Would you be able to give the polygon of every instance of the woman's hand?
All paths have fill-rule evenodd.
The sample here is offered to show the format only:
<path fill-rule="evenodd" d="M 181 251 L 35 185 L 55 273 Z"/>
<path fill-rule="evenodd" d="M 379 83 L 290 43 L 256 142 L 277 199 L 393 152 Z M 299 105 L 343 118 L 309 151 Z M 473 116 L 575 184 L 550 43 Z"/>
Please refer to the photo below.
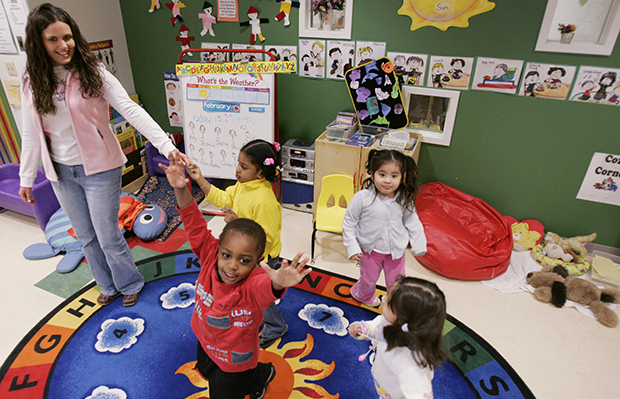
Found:
<path fill-rule="evenodd" d="M 23 201 L 28 204 L 33 205 L 37 202 L 35 199 L 32 195 L 32 188 L 30 187 L 22 187 L 20 186 L 18 193 L 18 194 Z"/>
<path fill-rule="evenodd" d="M 170 160 L 173 153 L 179 154 L 181 160 L 184 166 L 189 165 L 191 162 L 187 155 L 183 153 L 178 150 L 173 150 L 175 151 L 171 151 L 168 155 L 168 159 Z"/>
<path fill-rule="evenodd" d="M 312 268 L 303 268 L 311 258 L 307 257 L 300 261 L 304 253 L 301 250 L 289 264 L 287 260 L 283 260 L 281 267 L 277 270 L 271 269 L 268 264 L 264 261 L 260 263 L 261 268 L 267 272 L 272 281 L 272 286 L 275 291 L 280 291 L 285 288 L 293 286 L 301 282 L 304 277 L 311 272 Z"/>

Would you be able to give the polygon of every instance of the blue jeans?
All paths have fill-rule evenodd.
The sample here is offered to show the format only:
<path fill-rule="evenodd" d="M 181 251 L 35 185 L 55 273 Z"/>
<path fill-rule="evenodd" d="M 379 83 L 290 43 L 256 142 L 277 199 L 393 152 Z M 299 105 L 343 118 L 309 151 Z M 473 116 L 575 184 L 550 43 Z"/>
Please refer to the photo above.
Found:
<path fill-rule="evenodd" d="M 277 338 L 284 335 L 288 331 L 288 326 L 276 304 L 272 303 L 267 309 L 263 310 L 263 319 L 264 329 L 261 334 L 261 340 L 267 340 Z M 267 262 L 272 269 L 275 269 L 280 257 L 272 258 L 270 256 Z"/>
<path fill-rule="evenodd" d="M 144 278 L 138 271 L 127 243 L 118 225 L 118 213 L 120 202 L 122 167 L 116 168 L 108 171 L 86 176 L 82 165 L 71 166 L 54 163 L 54 167 L 58 176 L 58 182 L 52 182 L 53 189 L 72 226 L 77 237 L 83 243 L 83 250 L 96 283 L 103 288 L 101 292 L 106 295 L 114 295 L 120 292 L 125 295 L 131 295 L 140 292 L 144 284 Z"/>

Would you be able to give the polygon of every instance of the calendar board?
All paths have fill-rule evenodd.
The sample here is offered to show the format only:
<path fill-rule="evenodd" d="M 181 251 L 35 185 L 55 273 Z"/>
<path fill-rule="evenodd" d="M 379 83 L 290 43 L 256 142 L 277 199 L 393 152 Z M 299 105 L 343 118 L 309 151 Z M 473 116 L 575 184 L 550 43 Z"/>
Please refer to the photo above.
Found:
<path fill-rule="evenodd" d="M 271 73 L 239 73 L 235 74 L 219 74 L 185 75 L 180 78 L 184 103 L 183 107 L 185 151 L 191 161 L 198 165 L 204 177 L 234 179 L 239 150 L 246 142 L 259 138 L 273 143 L 275 131 L 275 76 Z"/>

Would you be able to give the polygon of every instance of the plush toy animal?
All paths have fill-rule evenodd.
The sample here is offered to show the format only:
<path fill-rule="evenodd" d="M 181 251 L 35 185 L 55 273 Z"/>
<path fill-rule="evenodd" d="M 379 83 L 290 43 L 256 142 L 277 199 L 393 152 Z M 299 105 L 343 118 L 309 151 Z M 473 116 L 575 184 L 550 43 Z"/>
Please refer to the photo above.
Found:
<path fill-rule="evenodd" d="M 591 242 L 595 240 L 598 234 L 594 233 L 587 236 L 579 236 L 568 238 L 563 238 L 556 234 L 552 232 L 548 232 L 545 237 L 544 241 L 547 243 L 549 242 L 553 242 L 559 245 L 563 248 L 565 252 L 570 253 L 573 251 L 583 257 L 587 256 L 587 250 L 583 244 L 587 242 Z"/>
<path fill-rule="evenodd" d="M 65 255 L 59 262 L 56 267 L 57 272 L 62 273 L 68 273 L 75 269 L 81 262 L 84 256 L 82 243 L 76 238 L 68 218 L 62 208 L 59 208 L 50 218 L 45 228 L 45 237 L 48 243 L 38 243 L 30 245 L 23 251 L 23 255 L 26 259 L 33 260 L 37 260 L 50 258 L 64 251 Z"/>
<path fill-rule="evenodd" d="M 513 243 L 513 250 L 518 251 L 528 251 L 541 242 L 544 234 L 544 226 L 538 221 L 530 219 L 519 222 L 514 218 L 510 216 L 504 216 L 506 220 L 510 223 L 513 234 L 512 233 Z"/>
<path fill-rule="evenodd" d="M 23 255 L 26 259 L 37 260 L 50 258 L 64 251 L 65 255 L 58 263 L 56 269 L 60 273 L 68 273 L 75 269 L 81 262 L 84 257 L 83 245 L 76 237 L 70 222 L 63 209 L 59 208 L 50 218 L 45 229 L 45 237 L 48 243 L 38 243 L 30 245 L 23 251 Z M 146 241 L 154 239 L 165 230 L 167 223 L 167 216 L 164 210 L 156 204 L 144 204 L 134 196 L 130 194 L 122 193 L 121 198 L 121 204 L 119 210 L 119 227 L 122 231 L 131 230 L 139 238 Z"/>
<path fill-rule="evenodd" d="M 554 242 L 548 242 L 543 248 L 543 253 L 547 256 L 554 259 L 560 259 L 564 262 L 570 262 L 574 260 L 573 255 L 566 253 L 562 247 Z"/>
<path fill-rule="evenodd" d="M 599 322 L 604 325 L 612 328 L 617 326 L 619 322 L 618 316 L 616 312 L 608 307 L 605 303 L 620 303 L 620 290 L 611 288 L 599 289 L 595 284 L 588 280 L 582 278 L 567 276 L 566 270 L 560 266 L 553 267 L 545 267 L 539 272 L 531 272 L 527 274 L 526 280 L 531 286 L 535 288 L 534 297 L 541 302 L 550 303 L 557 307 L 563 307 L 567 299 L 590 307 Z"/>

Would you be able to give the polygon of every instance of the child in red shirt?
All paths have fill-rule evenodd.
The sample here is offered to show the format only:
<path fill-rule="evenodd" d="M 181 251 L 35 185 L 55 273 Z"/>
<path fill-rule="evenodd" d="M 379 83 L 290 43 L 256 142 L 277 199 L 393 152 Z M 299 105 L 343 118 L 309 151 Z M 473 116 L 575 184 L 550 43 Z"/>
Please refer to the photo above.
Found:
<path fill-rule="evenodd" d="M 312 269 L 303 269 L 310 258 L 301 259 L 303 252 L 298 253 L 291 263 L 284 261 L 278 270 L 271 269 L 262 259 L 267 236 L 261 226 L 252 220 L 240 218 L 227 223 L 218 240 L 212 235 L 187 186 L 188 181 L 185 175 L 185 168 L 178 154 L 174 154 L 170 160 L 170 166 L 160 165 L 166 172 L 168 180 L 175 191 L 177 206 L 193 251 L 201 260 L 201 271 L 197 279 L 195 309 L 191 322 L 192 329 L 198 338 L 197 359 L 196 369 L 209 381 L 211 399 L 243 399 L 247 394 L 252 399 L 264 398 L 268 385 L 275 376 L 275 367 L 270 363 L 258 363 L 259 345 L 259 330 L 263 317 L 262 310 L 284 295 L 286 288 L 298 284 Z"/>

